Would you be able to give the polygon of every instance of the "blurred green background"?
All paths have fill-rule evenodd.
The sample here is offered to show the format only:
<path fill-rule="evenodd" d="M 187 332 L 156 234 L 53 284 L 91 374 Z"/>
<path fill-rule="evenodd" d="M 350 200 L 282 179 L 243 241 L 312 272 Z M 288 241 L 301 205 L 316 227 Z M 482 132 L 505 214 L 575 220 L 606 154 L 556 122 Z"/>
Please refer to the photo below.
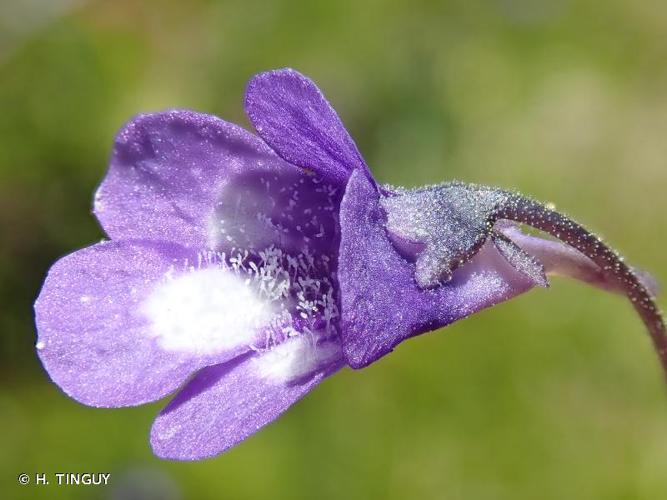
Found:
<path fill-rule="evenodd" d="M 346 370 L 329 380 L 272 425 L 223 456 L 199 463 L 170 463 L 152 457 L 148 443 L 148 428 L 164 402 L 132 409 L 106 410 L 86 408 L 65 397 L 48 379 L 35 356 L 31 305 L 50 263 L 62 255 L 104 237 L 90 212 L 92 193 L 104 173 L 114 133 L 133 113 L 176 107 L 193 108 L 247 125 L 241 104 L 246 80 L 260 70 L 291 65 L 313 78 L 333 102 L 379 180 L 411 186 L 453 178 L 513 188 L 554 203 L 615 243 L 631 261 L 667 281 L 667 195 L 667 4 L 663 1 L 598 0 L 314 1 L 151 1 L 3 0 L 0 4 L 0 486 L 1 498 L 370 499 L 667 499 L 667 399 L 657 362 L 639 320 L 627 301 L 572 282 L 554 281 L 552 289 L 533 292 L 440 331 L 403 344 L 391 355 L 361 372 Z M 112 472 L 111 488 L 17 486 L 19 472 Z"/>

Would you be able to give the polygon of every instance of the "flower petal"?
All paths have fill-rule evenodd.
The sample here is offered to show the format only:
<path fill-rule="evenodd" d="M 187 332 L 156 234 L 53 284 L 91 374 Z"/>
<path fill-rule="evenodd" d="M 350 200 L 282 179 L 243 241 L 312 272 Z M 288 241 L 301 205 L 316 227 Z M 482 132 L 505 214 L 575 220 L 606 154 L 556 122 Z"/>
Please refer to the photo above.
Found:
<path fill-rule="evenodd" d="M 303 335 L 287 341 L 271 351 L 244 357 L 216 366 L 205 368 L 167 405 L 154 422 L 151 433 L 151 443 L 155 454 L 163 458 L 182 460 L 195 460 L 214 456 L 225 451 L 251 435 L 278 417 L 326 377 L 332 374 L 343 365 L 339 342 L 325 342 L 316 348 L 308 347 L 310 340 Z"/>
<path fill-rule="evenodd" d="M 622 294 L 626 293 L 620 284 L 608 276 L 590 259 L 574 248 L 561 242 L 524 234 L 516 224 L 502 224 L 500 231 L 544 265 L 545 271 L 549 274 L 558 275 L 576 279 L 601 289 Z M 655 278 L 648 273 L 637 269 L 633 269 L 643 284 L 654 295 L 658 295 L 659 287 Z"/>
<path fill-rule="evenodd" d="M 338 250 L 338 210 L 343 190 L 294 166 L 285 163 L 267 168 L 260 167 L 233 175 L 221 188 L 210 219 L 208 248 L 219 250 L 233 249 L 261 250 L 272 245 L 285 251 L 296 254 L 306 251 L 331 255 L 333 259 Z"/>
<path fill-rule="evenodd" d="M 338 274 L 341 298 L 341 331 L 344 355 L 352 368 L 366 366 L 389 352 L 400 342 L 412 336 L 444 326 L 530 289 L 535 283 L 525 275 L 516 271 L 498 252 L 490 242 L 484 245 L 471 261 L 456 270 L 450 281 L 432 290 L 420 289 L 415 280 L 415 265 L 399 255 L 388 238 L 386 230 L 386 216 L 380 205 L 378 191 L 361 173 L 353 172 L 341 204 L 340 218 L 341 236 Z"/>
<path fill-rule="evenodd" d="M 282 168 L 286 166 L 260 139 L 241 128 L 213 116 L 184 110 L 174 110 L 165 112 L 136 116 L 117 134 L 108 172 L 96 193 L 94 211 L 106 233 L 113 239 L 149 239 L 173 241 L 194 248 L 206 248 L 209 238 L 209 221 L 223 185 L 235 174 L 251 172 L 257 169 L 269 170 Z"/>
<path fill-rule="evenodd" d="M 199 367 L 222 362 L 248 351 L 248 345 L 261 335 L 259 324 L 272 318 L 270 307 L 249 294 L 242 279 L 216 266 L 195 268 L 196 257 L 182 247 L 164 242 L 122 241 L 101 243 L 76 252 L 61 259 L 52 267 L 35 304 L 36 323 L 39 334 L 37 348 L 42 363 L 54 382 L 73 398 L 87 405 L 109 407 L 135 405 L 159 399 L 175 390 Z"/>
<path fill-rule="evenodd" d="M 326 179 L 344 185 L 353 169 L 362 169 L 371 180 L 372 178 L 359 151 L 336 113 L 319 89 L 311 80 L 292 69 L 281 69 L 258 74 L 250 81 L 247 88 L 245 105 L 247 115 L 260 136 L 283 158 L 290 163 L 302 167 L 312 169 Z"/>

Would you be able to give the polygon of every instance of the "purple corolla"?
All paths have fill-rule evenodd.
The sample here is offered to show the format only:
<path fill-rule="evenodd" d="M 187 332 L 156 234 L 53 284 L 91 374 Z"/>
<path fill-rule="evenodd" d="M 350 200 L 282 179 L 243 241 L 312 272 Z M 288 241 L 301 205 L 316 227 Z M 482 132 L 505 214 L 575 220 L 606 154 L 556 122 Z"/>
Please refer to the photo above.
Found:
<path fill-rule="evenodd" d="M 374 362 L 406 338 L 434 330 L 537 286 L 547 286 L 546 273 L 566 274 L 605 289 L 627 293 L 647 325 L 664 363 L 667 358 L 664 325 L 653 300 L 651 280 L 636 273 L 597 238 L 564 216 L 514 192 L 453 182 L 414 190 L 378 185 L 336 113 L 313 82 L 291 69 L 264 72 L 249 81 L 245 109 L 259 136 L 213 116 L 180 110 L 137 116 L 117 135 L 108 172 L 95 196 L 94 212 L 109 239 L 65 256 L 53 265 L 35 304 L 39 357 L 53 381 L 69 396 L 89 406 L 118 407 L 143 404 L 177 393 L 156 418 L 151 433 L 152 450 L 162 458 L 192 460 L 218 455 L 272 421 L 326 377 L 347 365 L 357 369 Z M 568 243 L 528 236 L 512 221 L 532 225 Z"/>

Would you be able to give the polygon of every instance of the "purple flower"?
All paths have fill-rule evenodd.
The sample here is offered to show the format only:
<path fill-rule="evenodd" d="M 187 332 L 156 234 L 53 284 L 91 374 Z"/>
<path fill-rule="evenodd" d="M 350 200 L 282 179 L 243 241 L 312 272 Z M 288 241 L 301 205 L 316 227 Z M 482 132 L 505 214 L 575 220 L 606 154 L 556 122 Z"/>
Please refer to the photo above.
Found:
<path fill-rule="evenodd" d="M 406 338 L 443 326 L 537 286 L 547 286 L 546 272 L 568 275 L 605 289 L 627 293 L 643 317 L 665 363 L 665 329 L 650 292 L 651 283 L 626 266 L 616 254 L 580 226 L 544 206 L 514 193 L 480 186 L 452 183 L 411 190 L 378 185 L 334 110 L 312 82 L 293 70 L 277 70 L 255 76 L 247 88 L 246 111 L 259 136 L 212 116 L 181 110 L 137 116 L 118 133 L 107 174 L 95 195 L 94 213 L 110 239 L 70 254 L 53 265 L 35 305 L 39 356 L 53 381 L 71 397 L 89 406 L 108 407 L 139 405 L 178 392 L 156 419 L 150 436 L 153 449 L 160 457 L 189 460 L 218 455 L 272 421 L 322 380 L 344 366 L 364 367 L 387 353 Z M 561 238 L 566 244 L 527 235 L 508 220 L 528 224 Z"/>

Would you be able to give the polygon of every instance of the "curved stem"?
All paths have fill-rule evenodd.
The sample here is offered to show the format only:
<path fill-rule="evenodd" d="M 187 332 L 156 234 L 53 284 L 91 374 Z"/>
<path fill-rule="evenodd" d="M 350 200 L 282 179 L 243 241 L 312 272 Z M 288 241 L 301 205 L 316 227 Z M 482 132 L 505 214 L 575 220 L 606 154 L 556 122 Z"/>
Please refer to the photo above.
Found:
<path fill-rule="evenodd" d="M 592 260 L 610 280 L 614 280 L 625 293 L 642 319 L 648 330 L 660 360 L 665 377 L 667 378 L 667 334 L 664 319 L 651 293 L 642 282 L 638 275 L 625 263 L 622 257 L 599 238 L 574 221 L 538 202 L 516 193 L 508 193 L 507 197 L 494 214 L 496 219 L 507 219 L 526 224 L 551 235 L 573 247 Z"/>

